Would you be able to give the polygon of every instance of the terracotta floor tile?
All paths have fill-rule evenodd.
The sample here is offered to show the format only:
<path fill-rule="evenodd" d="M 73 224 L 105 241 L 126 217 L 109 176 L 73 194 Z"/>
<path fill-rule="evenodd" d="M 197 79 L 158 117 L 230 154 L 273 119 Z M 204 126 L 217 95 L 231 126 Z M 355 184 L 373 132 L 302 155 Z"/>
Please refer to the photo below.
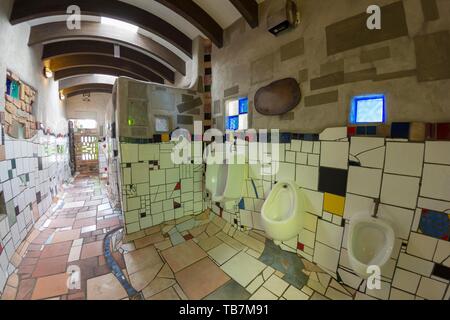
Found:
<path fill-rule="evenodd" d="M 73 225 L 73 228 L 81 228 L 90 226 L 95 225 L 97 221 L 95 217 L 91 217 L 93 218 L 89 218 L 77 220 L 76 219 Z"/>
<path fill-rule="evenodd" d="M 148 267 L 162 262 L 161 258 L 154 247 L 150 246 L 145 248 L 136 250 L 131 252 L 124 255 L 124 258 L 127 270 L 130 275 L 134 273 L 142 270 Z"/>
<path fill-rule="evenodd" d="M 208 258 L 206 258 L 198 262 L 175 274 L 177 280 L 181 287 L 188 297 L 189 299 L 196 300 L 202 299 L 223 285 L 230 280 L 230 277 L 227 275 L 216 265 Z"/>
<path fill-rule="evenodd" d="M 35 278 L 61 273 L 65 272 L 67 267 L 68 255 L 64 255 L 66 256 L 61 256 L 45 259 L 40 259 L 36 266 L 34 271 L 32 275 Z"/>
<path fill-rule="evenodd" d="M 68 273 L 61 273 L 63 274 L 58 274 L 46 277 L 38 278 L 31 299 L 34 300 L 39 300 L 54 297 L 60 296 L 66 294 L 68 291 L 67 281 L 68 279 Z"/>
<path fill-rule="evenodd" d="M 156 263 L 144 269 L 134 273 L 129 276 L 130 277 L 130 281 L 134 289 L 138 291 L 140 291 L 147 287 L 150 282 L 155 279 L 155 278 L 163 266 L 164 265 L 162 261 L 158 263 Z"/>
<path fill-rule="evenodd" d="M 78 239 L 80 236 L 80 230 L 78 229 L 73 229 L 75 230 L 71 230 L 56 232 L 53 238 L 52 243 L 57 243 L 74 240 Z"/>
<path fill-rule="evenodd" d="M 35 265 L 26 265 L 22 266 L 23 265 L 19 266 L 17 273 L 20 275 L 26 274 L 30 274 L 34 271 L 35 267 Z"/>
<path fill-rule="evenodd" d="M 96 217 L 97 213 L 96 210 L 91 210 L 93 211 L 86 211 L 80 212 L 76 214 L 76 219 L 85 219 L 89 218 Z"/>
<path fill-rule="evenodd" d="M 30 298 L 36 282 L 36 279 L 26 279 L 20 281 L 16 297 L 16 300 L 29 300 Z"/>
<path fill-rule="evenodd" d="M 162 255 L 173 271 L 177 272 L 206 257 L 207 257 L 206 252 L 199 247 L 196 243 L 191 240 L 178 245 L 169 249 L 162 251 Z"/>
<path fill-rule="evenodd" d="M 26 257 L 22 259 L 21 266 L 27 266 L 34 265 L 38 262 L 38 258 L 34 257 Z"/>
<path fill-rule="evenodd" d="M 76 219 L 60 218 L 59 218 L 52 221 L 49 226 L 51 228 L 60 228 L 71 227 L 73 224 L 75 220 Z"/>
<path fill-rule="evenodd" d="M 112 273 L 111 273 L 95 278 L 89 279 L 87 282 L 87 300 L 119 300 L 127 297 L 127 293 L 120 283 L 115 277 Z"/>
<path fill-rule="evenodd" d="M 83 245 L 81 252 L 81 259 L 85 259 L 87 258 L 100 256 L 104 254 L 103 249 L 103 242 L 101 241 L 98 241 L 94 242 Z"/>
<path fill-rule="evenodd" d="M 134 241 L 135 247 L 138 249 L 151 245 L 156 243 L 161 242 L 165 240 L 164 236 L 160 233 L 154 233 L 156 234 L 152 234 L 140 239 Z"/>
<path fill-rule="evenodd" d="M 155 278 L 142 292 L 143 294 L 145 299 L 148 299 L 157 294 L 176 284 L 176 281 L 173 279 L 159 278 Z"/>
<path fill-rule="evenodd" d="M 149 300 L 180 300 L 180 299 L 175 290 L 171 287 L 172 288 L 169 288 L 156 295 L 152 296 Z"/>
<path fill-rule="evenodd" d="M 116 227 L 120 225 L 120 220 L 117 218 L 111 218 L 107 219 L 99 220 L 97 223 L 97 228 L 99 229 Z"/>
<path fill-rule="evenodd" d="M 58 243 L 47 245 L 46 245 L 42 251 L 40 258 L 40 259 L 44 259 L 59 256 L 68 255 L 70 251 L 72 245 L 72 241 L 67 241 L 65 242 Z"/>
<path fill-rule="evenodd" d="M 6 300 L 10 301 L 11 300 L 15 300 L 17 292 L 17 289 L 10 286 L 6 285 L 2 294 L 1 295 L 1 300 Z"/>

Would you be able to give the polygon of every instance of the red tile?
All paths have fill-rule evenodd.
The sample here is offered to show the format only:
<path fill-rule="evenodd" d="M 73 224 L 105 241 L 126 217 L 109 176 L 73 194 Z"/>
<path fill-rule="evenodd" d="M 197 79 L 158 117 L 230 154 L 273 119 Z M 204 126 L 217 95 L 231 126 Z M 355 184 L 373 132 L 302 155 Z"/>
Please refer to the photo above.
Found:
<path fill-rule="evenodd" d="M 355 127 L 347 127 L 347 133 L 348 137 L 355 136 L 357 131 L 357 128 Z"/>
<path fill-rule="evenodd" d="M 89 218 L 76 220 L 74 224 L 73 223 L 73 228 L 81 228 L 89 226 L 95 225 L 97 221 L 95 216 L 91 218 Z"/>
<path fill-rule="evenodd" d="M 81 253 L 81 260 L 89 258 L 103 255 L 103 241 L 96 241 L 98 242 L 94 242 L 83 245 Z"/>
<path fill-rule="evenodd" d="M 64 255 L 66 256 L 61 256 L 45 259 L 40 259 L 36 266 L 35 270 L 32 274 L 32 276 L 36 278 L 51 275 L 65 272 L 67 268 L 68 255 Z"/>
<path fill-rule="evenodd" d="M 54 244 L 46 245 L 43 250 L 40 257 L 42 259 L 59 256 L 66 255 L 68 255 L 70 251 L 72 245 L 72 241 L 68 241 L 66 242 L 58 243 Z"/>
<path fill-rule="evenodd" d="M 304 244 L 303 244 L 299 242 L 298 241 L 297 248 L 298 250 L 303 251 L 304 251 Z"/>
<path fill-rule="evenodd" d="M 111 218 L 107 219 L 99 220 L 97 223 L 97 227 L 98 229 L 109 228 L 117 226 L 121 225 L 120 224 L 120 220 L 117 218 Z"/>
<path fill-rule="evenodd" d="M 17 293 L 16 300 L 29 300 L 31 299 L 31 295 L 33 291 L 36 281 L 36 279 L 27 279 L 19 281 L 19 284 Z"/>
<path fill-rule="evenodd" d="M 440 140 L 450 140 L 450 123 L 439 123 L 441 124 L 437 124 L 437 139 Z"/>

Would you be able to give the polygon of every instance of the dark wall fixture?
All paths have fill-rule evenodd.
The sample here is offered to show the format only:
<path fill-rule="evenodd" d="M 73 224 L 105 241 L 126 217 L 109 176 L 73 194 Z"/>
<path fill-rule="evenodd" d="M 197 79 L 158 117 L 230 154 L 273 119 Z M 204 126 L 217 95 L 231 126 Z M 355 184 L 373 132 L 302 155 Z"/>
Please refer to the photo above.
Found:
<path fill-rule="evenodd" d="M 267 86 L 261 88 L 256 92 L 254 100 L 256 111 L 263 115 L 272 116 L 285 114 L 295 108 L 301 102 L 301 94 L 300 87 L 296 80 L 292 78 L 287 78 L 273 82 Z"/>

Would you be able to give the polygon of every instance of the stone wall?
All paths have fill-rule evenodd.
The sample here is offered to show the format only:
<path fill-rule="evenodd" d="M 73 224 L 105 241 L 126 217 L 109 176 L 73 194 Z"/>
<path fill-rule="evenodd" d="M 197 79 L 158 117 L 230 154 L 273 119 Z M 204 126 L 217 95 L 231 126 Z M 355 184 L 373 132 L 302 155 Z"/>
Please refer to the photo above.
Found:
<path fill-rule="evenodd" d="M 256 90 L 273 81 L 292 76 L 300 83 L 303 99 L 294 111 L 282 116 L 267 117 L 259 114 L 251 108 L 252 120 L 249 127 L 260 128 L 277 128 L 293 132 L 318 133 L 327 127 L 347 125 L 351 96 L 372 93 L 384 93 L 387 97 L 387 123 L 420 121 L 427 122 L 450 122 L 450 90 L 450 18 L 450 2 L 445 0 L 422 1 L 418 0 L 382 0 L 376 1 L 382 8 L 382 31 L 370 31 L 366 29 L 367 7 L 375 2 L 367 0 L 356 1 L 346 0 L 302 0 L 300 6 L 302 21 L 297 28 L 275 37 L 267 31 L 267 16 L 283 6 L 283 0 L 266 0 L 260 6 L 260 27 L 251 30 L 242 18 L 225 31 L 225 44 L 222 49 L 212 48 L 212 91 L 214 124 L 219 128 L 223 127 L 224 100 L 237 96 L 248 96 L 251 106 Z"/>

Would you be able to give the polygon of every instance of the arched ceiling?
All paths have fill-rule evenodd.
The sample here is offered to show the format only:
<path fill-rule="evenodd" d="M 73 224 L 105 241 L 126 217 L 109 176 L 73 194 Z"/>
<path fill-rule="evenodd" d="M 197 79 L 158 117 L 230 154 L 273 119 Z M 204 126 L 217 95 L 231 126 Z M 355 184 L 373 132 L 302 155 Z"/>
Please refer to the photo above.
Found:
<path fill-rule="evenodd" d="M 109 84 L 97 83 L 85 83 L 83 84 L 77 85 L 60 90 L 60 93 L 66 97 L 69 98 L 73 96 L 79 95 L 87 93 L 91 93 L 95 92 L 100 93 L 112 93 L 113 89 L 113 85 Z"/>
<path fill-rule="evenodd" d="M 54 71 L 55 81 L 83 75 L 102 74 L 112 76 L 126 76 L 146 81 L 174 83 L 175 73 L 186 76 L 186 65 L 192 58 L 193 39 L 200 36 L 209 38 L 218 48 L 222 47 L 224 30 L 242 16 L 252 28 L 258 26 L 258 4 L 264 0 L 47 0 L 43 1 L 15 0 L 10 18 L 12 24 L 27 22 L 31 27 L 29 45 L 44 44 L 43 63 Z M 68 6 L 77 5 L 81 10 L 81 30 L 69 30 L 66 23 Z M 104 16 L 132 24 L 137 27 L 133 32 L 117 25 L 107 25 L 102 22 Z"/>

